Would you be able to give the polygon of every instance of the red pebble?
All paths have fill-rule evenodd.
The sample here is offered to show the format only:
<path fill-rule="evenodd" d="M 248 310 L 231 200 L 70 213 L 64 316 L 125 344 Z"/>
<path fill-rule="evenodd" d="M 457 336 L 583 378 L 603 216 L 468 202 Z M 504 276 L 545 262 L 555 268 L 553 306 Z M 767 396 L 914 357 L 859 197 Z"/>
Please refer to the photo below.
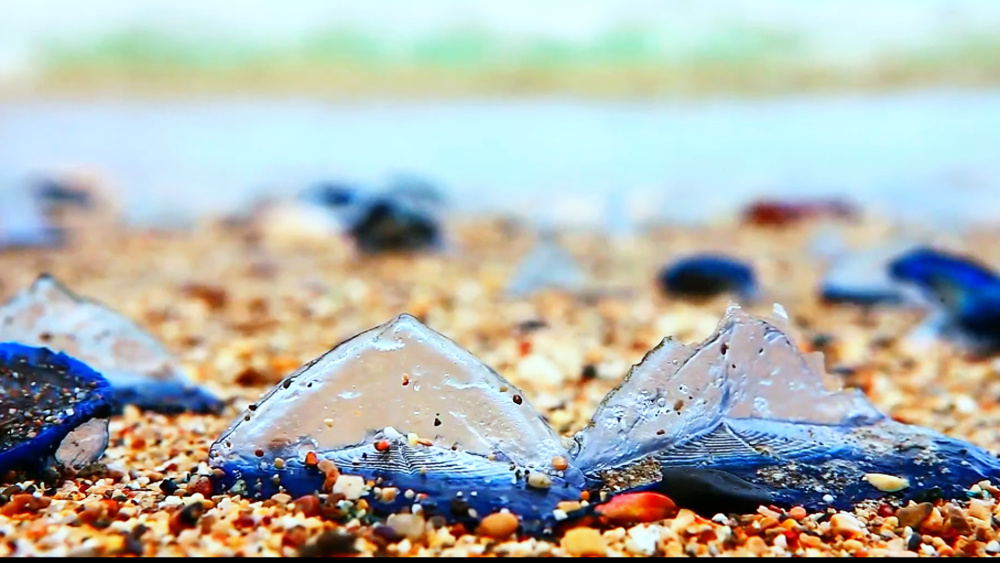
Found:
<path fill-rule="evenodd" d="M 306 518 L 320 515 L 321 504 L 317 495 L 308 495 L 294 500 L 294 506 L 297 511 L 301 511 Z"/>
<path fill-rule="evenodd" d="M 13 495 L 8 503 L 0 510 L 0 514 L 8 517 L 25 513 L 33 513 L 47 507 L 51 504 L 51 499 L 43 496 L 37 498 L 30 494 L 25 493 Z"/>
<path fill-rule="evenodd" d="M 201 493 L 206 498 L 211 497 L 214 493 L 214 487 L 210 478 L 206 476 L 198 476 L 196 479 L 188 484 L 187 489 L 188 493 L 191 494 Z"/>
<path fill-rule="evenodd" d="M 743 214 L 743 221 L 749 224 L 767 226 L 782 226 L 809 219 L 824 217 L 847 219 L 857 216 L 858 212 L 854 206 L 844 200 L 827 200 L 797 201 L 765 200 L 754 202 L 746 208 Z"/>
<path fill-rule="evenodd" d="M 668 497 L 657 493 L 647 492 L 619 494 L 595 509 L 604 519 L 613 524 L 622 525 L 657 521 L 674 516 L 677 512 L 677 505 Z"/>

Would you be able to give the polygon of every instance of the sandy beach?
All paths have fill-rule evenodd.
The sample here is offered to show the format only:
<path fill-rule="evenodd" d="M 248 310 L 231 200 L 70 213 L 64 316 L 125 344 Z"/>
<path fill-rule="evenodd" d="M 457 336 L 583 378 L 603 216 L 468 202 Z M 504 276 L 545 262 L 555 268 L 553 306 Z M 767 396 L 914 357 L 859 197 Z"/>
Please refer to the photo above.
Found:
<path fill-rule="evenodd" d="M 662 296 L 655 284 L 656 269 L 674 257 L 694 251 L 723 250 L 750 261 L 758 271 L 766 298 L 749 309 L 766 313 L 776 301 L 787 309 L 802 350 L 823 349 L 828 370 L 864 391 L 878 407 L 900 421 L 923 425 L 994 451 L 1000 450 L 1000 363 L 972 359 L 947 342 L 914 348 L 907 338 L 922 313 L 822 305 L 815 290 L 826 265 L 808 244 L 823 225 L 810 223 L 780 229 L 742 226 L 730 220 L 697 227 L 655 229 L 609 244 L 601 234 L 580 232 L 564 236 L 566 246 L 607 294 L 589 300 L 550 291 L 518 300 L 503 296 L 503 288 L 533 241 L 532 230 L 506 219 L 449 224 L 450 247 L 443 252 L 411 256 L 359 257 L 345 238 L 297 236 L 212 220 L 182 232 L 92 228 L 66 248 L 0 252 L 0 296 L 6 299 L 47 271 L 80 293 L 104 302 L 143 325 L 182 359 L 189 376 L 229 402 L 223 414 L 163 416 L 128 408 L 111 422 L 111 442 L 101 462 L 107 467 L 60 483 L 8 482 L 0 491 L 0 555 L 295 555 L 299 554 L 424 555 L 979 555 L 1000 553 L 997 483 L 968 483 L 969 499 L 904 507 L 891 500 L 868 503 L 849 513 L 760 507 L 756 513 L 703 518 L 685 509 L 668 519 L 627 526 L 582 521 L 548 539 L 511 535 L 499 518 L 475 531 L 413 516 L 390 527 L 366 514 L 363 499 L 346 512 L 317 497 L 295 499 L 283 493 L 258 503 L 210 488 L 207 462 L 208 447 L 242 410 L 287 374 L 352 335 L 406 311 L 460 344 L 525 391 L 555 429 L 566 436 L 582 428 L 600 400 L 648 350 L 668 335 L 690 343 L 708 336 L 726 309 L 726 297 L 697 305 Z M 837 227 L 846 242 L 858 248 L 900 233 L 898 227 L 873 219 Z M 1000 263 L 1000 250 L 988 243 L 997 233 L 978 232 L 951 243 L 988 263 Z"/>

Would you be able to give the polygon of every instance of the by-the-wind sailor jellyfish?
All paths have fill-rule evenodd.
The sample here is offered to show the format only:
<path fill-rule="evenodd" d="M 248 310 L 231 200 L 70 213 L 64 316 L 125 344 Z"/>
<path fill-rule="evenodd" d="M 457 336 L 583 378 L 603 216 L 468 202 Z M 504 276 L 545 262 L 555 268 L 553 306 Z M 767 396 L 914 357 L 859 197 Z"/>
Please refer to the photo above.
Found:
<path fill-rule="evenodd" d="M 752 509 L 759 504 L 801 505 L 818 509 L 829 505 L 845 509 L 860 501 L 890 494 L 872 484 L 866 476 L 874 473 L 899 477 L 892 493 L 911 499 L 938 487 L 944 495 L 959 499 L 967 488 L 983 479 L 1000 477 L 1000 461 L 981 448 L 927 429 L 895 422 L 878 411 L 860 391 L 830 391 L 826 384 L 821 354 L 804 355 L 774 323 L 751 316 L 732 305 L 714 334 L 698 346 L 686 346 L 668 338 L 650 352 L 603 401 L 589 425 L 576 436 L 575 461 L 591 483 L 609 490 L 653 488 L 672 496 L 679 503 L 712 510 Z"/>
<path fill-rule="evenodd" d="M 14 343 L 0 343 L 0 479 L 10 470 L 39 470 L 53 460 L 64 467 L 79 468 L 97 460 L 108 445 L 108 417 L 112 414 L 113 400 L 109 382 L 96 372 L 74 358 L 47 349 L 25 346 Z"/>
<path fill-rule="evenodd" d="M 379 192 L 361 189 L 348 184 L 324 184 L 305 190 L 301 199 L 321 205 L 333 211 L 342 224 L 344 230 L 354 241 L 359 251 L 366 254 L 387 252 L 416 251 L 439 248 L 443 243 L 443 228 L 439 215 L 440 198 L 430 184 L 401 178 L 390 184 L 389 188 Z"/>
<path fill-rule="evenodd" d="M 890 264 L 891 277 L 900 282 L 915 286 L 938 311 L 937 315 L 931 318 L 929 325 L 933 330 L 968 341 L 972 348 L 988 353 L 1000 350 L 1000 276 L 985 266 L 970 259 L 925 247 L 921 247 L 901 256 Z"/>
<path fill-rule="evenodd" d="M 658 275 L 659 284 L 665 293 L 683 298 L 692 299 L 710 298 L 726 293 L 732 294 L 745 301 L 752 301 L 759 297 L 760 291 L 753 269 L 750 265 L 726 256 L 709 254 L 704 254 L 685 257 L 665 266 Z"/>
<path fill-rule="evenodd" d="M 587 280 L 585 273 L 572 256 L 562 247 L 551 233 L 543 233 L 538 243 L 522 261 L 507 286 L 506 292 L 509 296 L 516 297 L 525 296 L 537 291 L 548 290 L 558 290 L 572 292 L 580 291 L 585 287 Z"/>
<path fill-rule="evenodd" d="M 141 408 L 167 413 L 186 411 L 217 412 L 223 405 L 219 400 L 187 379 L 180 365 L 156 339 L 124 316 L 98 303 L 76 295 L 51 276 L 44 273 L 29 287 L 14 296 L 0 308 L 0 341 L 10 341 L 32 346 L 43 346 L 66 353 L 97 370 L 110 381 L 118 405 L 133 404 Z"/>
<path fill-rule="evenodd" d="M 45 246 L 57 246 L 64 242 L 65 237 L 63 231 L 49 220 L 42 206 L 27 189 L 5 188 L 4 194 L 0 196 L 0 250 L 7 248 L 21 248 Z"/>
<path fill-rule="evenodd" d="M 296 496 L 324 490 L 323 464 L 333 462 L 341 473 L 375 481 L 377 487 L 411 491 L 421 497 L 399 494 L 388 500 L 372 495 L 373 510 L 389 512 L 417 502 L 428 512 L 463 518 L 456 511 L 482 516 L 505 507 L 527 519 L 548 516 L 561 500 L 579 500 L 584 476 L 572 463 L 561 439 L 517 388 L 451 340 L 404 314 L 385 324 L 359 334 L 291 374 L 236 420 L 210 449 L 210 465 L 223 471 L 222 487 L 254 496 L 267 496 L 283 489 Z"/>

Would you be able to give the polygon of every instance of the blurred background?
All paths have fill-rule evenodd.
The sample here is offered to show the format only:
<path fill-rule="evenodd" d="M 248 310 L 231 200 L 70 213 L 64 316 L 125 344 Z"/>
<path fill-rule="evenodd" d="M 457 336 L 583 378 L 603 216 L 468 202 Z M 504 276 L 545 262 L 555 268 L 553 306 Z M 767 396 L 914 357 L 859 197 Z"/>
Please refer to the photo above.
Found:
<path fill-rule="evenodd" d="M 847 198 L 879 213 L 955 228 L 1000 218 L 1000 2 L 993 0 L 592 0 L 526 0 L 272 1 L 36 0 L 4 3 L 0 11 L 0 181 L 5 191 L 38 176 L 81 170 L 113 185 L 119 206 L 131 221 L 174 222 L 246 208 L 262 197 L 293 194 L 324 179 L 378 185 L 396 173 L 414 174 L 433 182 L 448 199 L 451 213 L 513 213 L 564 226 L 607 225 L 609 212 L 624 222 L 701 221 L 732 212 L 755 197 L 829 197 Z"/>

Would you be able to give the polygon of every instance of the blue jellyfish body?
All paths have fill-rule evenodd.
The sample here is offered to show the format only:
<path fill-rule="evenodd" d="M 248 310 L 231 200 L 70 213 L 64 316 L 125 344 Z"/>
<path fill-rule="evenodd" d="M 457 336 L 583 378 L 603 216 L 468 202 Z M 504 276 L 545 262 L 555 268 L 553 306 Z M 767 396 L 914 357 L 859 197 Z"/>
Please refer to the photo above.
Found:
<path fill-rule="evenodd" d="M 1000 348 L 1000 276 L 985 266 L 970 259 L 929 248 L 919 248 L 900 257 L 890 265 L 890 274 L 895 280 L 913 285 L 920 289 L 930 301 L 940 306 L 949 324 L 945 329 L 956 329 L 961 334 L 970 338 L 975 345 L 992 350 Z"/>
<path fill-rule="evenodd" d="M 550 516 L 561 501 L 579 500 L 584 484 L 583 473 L 573 465 L 564 443 L 515 386 L 446 337 L 433 331 L 409 315 L 401 315 L 390 322 L 361 333 L 285 378 L 257 404 L 251 406 L 211 447 L 209 464 L 222 472 L 217 478 L 222 488 L 262 497 L 284 489 L 297 496 L 322 491 L 326 477 L 319 462 L 334 463 L 342 474 L 360 476 L 381 488 L 395 488 L 400 492 L 387 503 L 375 494 L 369 504 L 376 511 L 392 512 L 405 505 L 419 504 L 427 511 L 460 518 L 471 508 L 480 517 L 505 507 L 536 522 Z"/>
<path fill-rule="evenodd" d="M 133 404 L 141 408 L 165 413 L 192 412 L 218 412 L 225 406 L 220 400 L 188 379 L 177 360 L 151 335 L 127 318 L 101 304 L 77 295 L 51 276 L 43 274 L 29 287 L 18 293 L 0 308 L 0 339 L 67 352 L 100 372 L 112 385 L 117 405 Z"/>
<path fill-rule="evenodd" d="M 255 405 L 251 405 L 212 446 L 209 461 L 222 488 L 257 498 L 285 490 L 296 496 L 324 490 L 324 463 L 336 466 L 342 475 L 360 476 L 376 489 L 395 488 L 401 495 L 370 494 L 372 511 L 389 513 L 414 503 L 451 519 L 480 516 L 506 508 L 520 515 L 526 530 L 542 530 L 555 524 L 559 502 L 579 499 L 585 490 L 595 499 L 629 491 L 654 490 L 668 494 L 683 506 L 714 511 L 753 510 L 758 504 L 847 508 L 864 500 L 892 496 L 915 500 L 933 494 L 959 499 L 977 481 L 1000 478 L 1000 462 L 982 448 L 929 430 L 895 422 L 876 409 L 860 391 L 833 391 L 826 388 L 821 354 L 804 355 L 779 327 L 785 321 L 757 319 L 732 305 L 714 334 L 698 346 L 685 346 L 669 338 L 651 351 L 602 402 L 589 425 L 570 440 L 562 440 L 512 385 L 456 344 L 407 315 L 360 334 L 288 376 Z"/>
<path fill-rule="evenodd" d="M 18 189 L 4 188 L 4 192 L 0 199 L 0 251 L 10 248 L 54 247 L 62 245 L 66 239 L 65 231 L 51 222 L 43 205 L 26 189 Z"/>
<path fill-rule="evenodd" d="M 382 191 L 369 190 L 345 183 L 322 183 L 303 192 L 302 199 L 332 210 L 339 218 L 349 236 L 353 238 L 359 251 L 366 254 L 374 254 L 384 252 L 406 252 L 437 248 L 442 242 L 443 231 L 436 211 L 443 199 L 431 184 L 409 177 L 399 177 Z"/>
<path fill-rule="evenodd" d="M 728 293 L 746 300 L 752 300 L 758 296 L 759 289 L 753 269 L 747 264 L 729 257 L 718 255 L 698 255 L 680 259 L 662 269 L 658 277 L 661 288 L 668 294 L 691 299 L 709 298 Z"/>
<path fill-rule="evenodd" d="M 655 465 L 663 477 L 650 479 L 641 487 L 659 490 L 683 500 L 693 486 L 700 487 L 698 502 L 715 499 L 722 505 L 765 503 L 821 509 L 827 506 L 846 508 L 865 500 L 893 495 L 916 499 L 931 492 L 960 499 L 968 487 L 982 480 L 1000 478 L 1000 461 L 980 447 L 922 428 L 895 422 L 876 409 L 860 391 L 829 391 L 823 383 L 824 370 L 821 355 L 804 355 L 774 323 L 752 317 L 732 306 L 714 334 L 695 348 L 668 339 L 648 354 L 602 402 L 590 425 L 578 434 L 575 461 L 593 484 L 643 463 Z M 883 475 L 899 478 L 891 490 L 884 489 Z"/>
<path fill-rule="evenodd" d="M 110 383 L 99 374 L 84 364 L 62 353 L 56 353 L 46 348 L 29 347 L 14 343 L 0 343 L 0 406 L 0 476 L 11 470 L 29 470 L 41 468 L 56 454 L 57 460 L 94 461 L 107 445 L 107 420 L 115 406 Z M 96 421 L 93 432 L 73 438 L 81 444 L 66 442 L 73 431 L 91 421 Z"/>

